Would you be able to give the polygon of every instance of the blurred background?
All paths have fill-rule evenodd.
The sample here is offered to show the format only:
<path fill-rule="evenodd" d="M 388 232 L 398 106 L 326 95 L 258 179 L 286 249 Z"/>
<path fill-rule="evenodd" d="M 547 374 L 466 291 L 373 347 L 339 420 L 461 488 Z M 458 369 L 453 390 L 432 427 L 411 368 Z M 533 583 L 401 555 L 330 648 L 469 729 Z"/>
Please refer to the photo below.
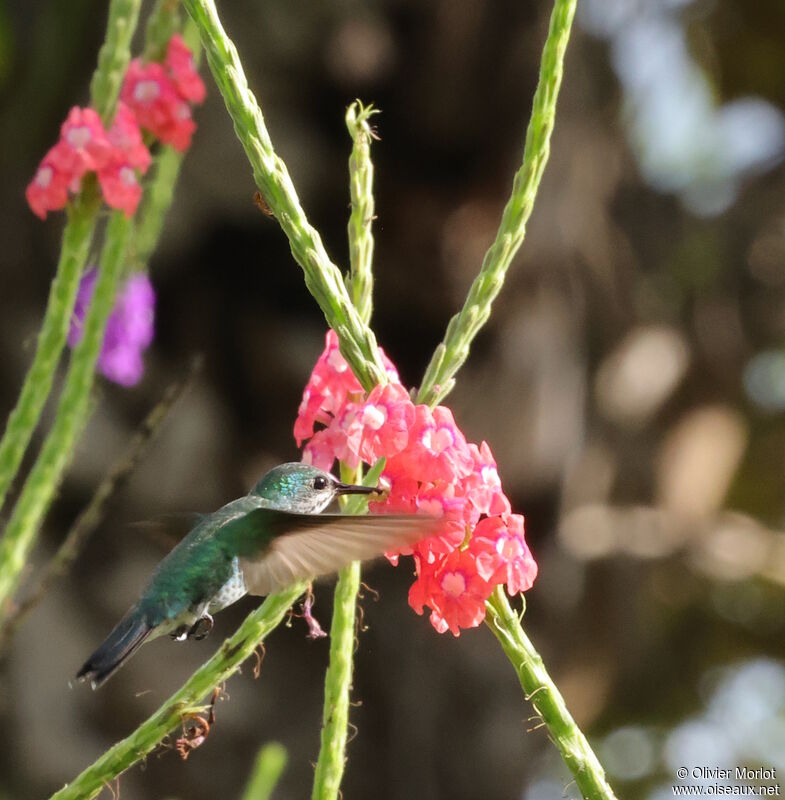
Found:
<path fill-rule="evenodd" d="M 527 598 L 526 628 L 622 798 L 666 798 L 678 766 L 785 768 L 785 7 L 779 0 L 580 0 L 548 165 L 522 251 L 448 402 L 469 439 L 489 441 L 514 508 L 523 513 L 541 575 Z M 298 457 L 291 431 L 303 386 L 323 343 L 325 324 L 278 227 L 254 207 L 252 175 L 217 92 L 205 69 L 209 94 L 151 272 L 158 296 L 157 333 L 143 382 L 131 392 L 100 381 L 95 411 L 34 556 L 38 565 L 50 555 L 136 427 L 196 352 L 206 365 L 68 577 L 58 583 L 15 638 L 0 664 L 0 797 L 24 800 L 52 793 L 147 716 L 230 634 L 256 601 L 248 600 L 220 615 L 213 636 L 200 643 L 150 645 L 98 693 L 68 683 L 83 660 L 130 604 L 167 546 L 132 523 L 169 512 L 208 511 L 245 492 L 269 466 Z M 460 305 L 496 228 L 522 148 L 551 2 L 234 0 L 219 7 L 305 208 L 337 263 L 348 264 L 345 228 L 348 216 L 346 106 L 356 97 L 382 108 L 374 151 L 377 201 L 375 330 L 408 386 L 417 384 L 449 318 Z M 406 605 L 410 568 L 378 564 L 365 573 L 381 600 L 366 591 L 358 650 L 344 798 L 549 799 L 578 795 L 544 730 L 534 728 L 513 671 L 486 628 L 441 637 Z M 104 2 L 40 2 L 0 4 L 0 139 L 3 253 L 0 274 L 0 415 L 6 419 L 30 360 L 58 253 L 63 217 L 36 220 L 24 201 L 23 191 L 71 104 L 83 104 L 105 26 Z M 291 756 L 276 798 L 307 797 L 318 746 L 328 640 L 307 641 L 301 619 L 271 635 L 259 681 L 248 667 L 228 684 L 210 739 L 185 762 L 166 750 L 120 778 L 121 798 L 239 798 L 259 745 L 276 738 Z M 317 587 L 317 615 L 326 627 L 331 611 L 330 582 Z"/>

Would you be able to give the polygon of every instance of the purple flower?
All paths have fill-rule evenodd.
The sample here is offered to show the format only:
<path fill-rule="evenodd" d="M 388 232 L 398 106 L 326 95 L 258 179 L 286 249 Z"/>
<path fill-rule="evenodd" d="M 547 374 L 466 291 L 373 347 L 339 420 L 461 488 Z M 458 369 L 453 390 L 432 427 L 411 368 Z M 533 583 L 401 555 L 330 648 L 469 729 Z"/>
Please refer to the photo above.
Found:
<path fill-rule="evenodd" d="M 144 372 L 142 354 L 152 341 L 154 333 L 154 317 L 155 293 L 146 273 L 137 272 L 130 277 L 118 294 L 114 308 L 109 317 L 98 362 L 99 369 L 105 377 L 121 385 L 130 387 L 138 383 Z M 84 320 L 92 297 L 97 276 L 97 269 L 91 268 L 83 276 L 79 289 L 68 336 L 68 344 L 73 348 L 82 338 Z"/>

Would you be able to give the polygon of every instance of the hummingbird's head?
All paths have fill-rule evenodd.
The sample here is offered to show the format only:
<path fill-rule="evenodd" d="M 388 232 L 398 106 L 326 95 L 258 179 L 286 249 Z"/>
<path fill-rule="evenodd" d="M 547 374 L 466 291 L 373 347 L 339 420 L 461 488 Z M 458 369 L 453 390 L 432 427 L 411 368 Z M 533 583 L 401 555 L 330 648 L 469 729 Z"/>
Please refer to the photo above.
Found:
<path fill-rule="evenodd" d="M 250 492 L 268 501 L 279 509 L 297 513 L 314 514 L 323 511 L 337 496 L 349 494 L 371 494 L 378 490 L 372 487 L 342 483 L 328 473 L 312 466 L 297 462 L 292 462 L 277 466 L 264 475 Z"/>

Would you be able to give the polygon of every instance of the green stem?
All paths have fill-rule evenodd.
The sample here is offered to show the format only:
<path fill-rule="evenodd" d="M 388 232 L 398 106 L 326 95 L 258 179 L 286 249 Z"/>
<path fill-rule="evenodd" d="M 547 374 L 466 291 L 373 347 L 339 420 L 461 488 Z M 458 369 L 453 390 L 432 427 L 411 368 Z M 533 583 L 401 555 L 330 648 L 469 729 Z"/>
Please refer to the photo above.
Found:
<path fill-rule="evenodd" d="M 525 235 L 525 230 L 548 157 L 558 94 L 563 72 L 563 63 L 577 0 L 555 0 L 547 39 L 543 50 L 539 79 L 527 132 L 522 165 L 514 177 L 512 194 L 505 207 L 497 236 L 486 254 L 479 274 L 471 286 L 463 308 L 449 323 L 444 340 L 435 351 L 418 393 L 418 401 L 434 405 L 446 396 L 454 385 L 456 372 L 465 361 L 474 337 L 489 317 L 492 303 L 501 289 L 507 270 Z M 523 631 L 519 618 L 513 611 L 501 588 L 497 588 L 486 604 L 486 622 L 498 639 L 515 669 L 525 693 L 541 717 L 584 797 L 611 800 L 614 796 L 598 760 L 568 711 L 561 695 L 545 669 L 541 658 Z"/>
<path fill-rule="evenodd" d="M 137 267 L 141 268 L 146 265 L 156 248 L 162 232 L 166 214 L 172 203 L 177 182 L 185 153 L 179 152 L 170 146 L 162 144 L 155 158 L 151 178 L 145 182 L 144 196 L 136 218 L 136 226 L 133 242 L 133 260 Z M 180 16 L 176 12 L 180 0 L 160 0 L 156 12 L 161 19 L 154 25 L 148 21 L 147 32 L 148 46 L 154 54 L 163 50 L 163 45 L 155 44 L 153 37 L 165 37 L 166 42 L 171 38 L 173 21 L 167 16 L 166 12 L 173 16 L 175 24 Z M 183 38 L 193 51 L 194 63 L 198 66 L 201 59 L 201 50 L 196 29 L 192 20 L 188 19 L 182 28 Z"/>
<path fill-rule="evenodd" d="M 602 767 L 583 734 L 570 714 L 558 689 L 545 669 L 542 659 L 522 629 L 518 615 L 512 609 L 501 587 L 497 587 L 493 594 L 486 604 L 486 623 L 499 641 L 517 674 L 526 699 L 530 701 L 549 730 L 550 736 L 573 775 L 579 789 L 586 800 L 615 800 L 615 796 L 607 781 Z"/>
<path fill-rule="evenodd" d="M 280 744 L 275 741 L 262 746 L 257 756 L 251 777 L 241 800 L 270 800 L 274 790 L 286 765 L 287 759 L 286 749 Z"/>
<path fill-rule="evenodd" d="M 341 272 L 328 256 L 318 232 L 310 225 L 301 206 L 285 164 L 274 151 L 260 107 L 249 88 L 235 47 L 222 28 L 213 0 L 183 0 L 184 7 L 197 25 L 209 65 L 253 170 L 256 185 L 287 236 L 293 256 L 304 272 L 306 285 L 322 310 L 330 327 L 338 334 L 341 351 L 365 389 L 369 390 L 377 384 L 386 382 L 386 376 L 373 332 L 362 321 L 352 303 L 342 279 Z"/>
<path fill-rule="evenodd" d="M 132 438 L 127 449 L 100 483 L 89 502 L 76 519 L 55 554 L 45 566 L 35 585 L 20 603 L 7 611 L 5 617 L 0 613 L 0 651 L 6 646 L 17 629 L 40 601 L 53 582 L 64 575 L 68 571 L 87 540 L 101 522 L 106 503 L 125 483 L 136 467 L 176 403 L 190 385 L 200 366 L 200 361 L 194 361 L 187 378 L 176 381 L 168 387 L 163 397 L 147 415 Z"/>
<path fill-rule="evenodd" d="M 360 562 L 354 562 L 339 572 L 338 580 L 334 594 L 334 604 L 330 635 L 330 659 L 325 678 L 324 704 L 320 751 L 315 771 L 312 800 L 332 800 L 338 797 L 345 761 L 350 692 L 352 677 L 355 628 L 356 599 L 360 584 Z"/>
<path fill-rule="evenodd" d="M 40 524 L 71 457 L 74 445 L 85 423 L 96 363 L 102 343 L 105 325 L 114 303 L 119 277 L 125 262 L 125 256 L 132 224 L 121 212 L 114 212 L 107 227 L 99 274 L 84 325 L 83 337 L 73 353 L 54 422 L 17 502 L 0 545 L 0 610 L 4 609 L 17 585 Z"/>
<path fill-rule="evenodd" d="M 0 507 L 16 473 L 51 387 L 58 360 L 65 342 L 81 274 L 95 230 L 99 200 L 95 183 L 90 183 L 70 209 L 57 274 L 53 282 L 46 315 L 39 338 L 39 346 L 0 446 Z M 41 454 L 25 486 L 0 547 L 0 628 L 8 612 L 7 603 L 18 581 L 22 566 L 18 560 L 26 558 L 59 481 L 70 460 L 70 453 L 87 418 L 88 397 L 75 397 L 81 390 L 71 380 L 88 389 L 92 386 L 95 358 L 87 373 L 87 361 L 78 359 L 75 352 L 65 385 L 74 388 L 70 400 L 62 397 L 54 425 L 46 444 L 52 448 Z M 102 48 L 92 88 L 95 107 L 113 108 L 130 55 L 130 38 L 138 19 L 139 3 L 123 0 L 112 0 L 106 42 Z M 139 225 L 141 249 L 137 249 L 138 264 L 146 263 L 158 242 L 165 213 L 171 202 L 181 160 L 178 153 L 173 159 L 167 148 L 156 157 L 155 178 L 149 183 Z M 103 257 L 112 260 L 111 271 L 116 267 L 124 272 L 126 255 L 132 230 L 131 223 L 116 213 L 107 227 Z M 99 330 L 94 331 L 97 341 L 96 358 L 102 342 L 104 326 L 112 307 L 118 280 L 117 275 L 113 280 L 112 294 Z M 160 14 L 176 12 L 169 0 L 163 0 L 158 10 Z M 184 34 L 193 40 L 194 30 L 189 20 Z M 57 453 L 54 448 L 67 445 L 67 450 Z M 69 417 L 61 421 L 61 413 Z"/>
<path fill-rule="evenodd" d="M 355 616 L 357 607 L 357 595 L 360 589 L 360 562 L 354 562 L 339 573 L 333 604 L 333 617 L 330 629 L 330 661 L 324 679 L 324 712 L 322 718 L 321 746 L 314 776 L 312 798 L 334 798 L 340 795 L 341 780 L 346 762 L 346 732 L 349 721 L 349 695 L 352 685 L 352 662 L 354 655 Z M 349 498 L 343 498 L 343 511 L 348 514 L 368 514 L 368 498 L 355 495 Z M 381 458 L 369 470 L 362 482 L 365 486 L 377 486 L 385 464 L 385 459 Z M 360 482 L 362 475 L 362 466 L 355 472 L 341 464 L 341 480 L 348 482 Z"/>
<path fill-rule="evenodd" d="M 346 114 L 346 122 L 353 144 L 349 163 L 351 211 L 348 227 L 348 234 L 350 258 L 352 300 L 362 320 L 368 324 L 372 313 L 372 300 L 373 278 L 372 267 L 374 247 L 372 224 L 374 219 L 373 166 L 370 156 L 370 146 L 374 133 L 369 123 L 370 117 L 379 112 L 370 105 L 366 107 L 358 100 L 350 105 Z"/>
<path fill-rule="evenodd" d="M 88 256 L 95 229 L 97 214 L 100 204 L 94 182 L 90 184 L 69 207 L 56 274 L 53 280 L 34 358 L 25 378 L 17 403 L 10 415 L 0 445 L 0 510 L 8 490 L 18 470 L 51 388 L 58 362 L 64 346 L 83 268 Z M 130 58 L 130 41 L 138 20 L 140 0 L 111 0 L 106 33 L 91 85 L 91 104 L 106 122 L 111 118 L 124 73 Z"/>
<path fill-rule="evenodd" d="M 130 59 L 130 46 L 137 24 L 142 0 L 112 0 L 109 9 L 109 15 L 105 39 L 98 56 L 98 65 L 91 82 L 90 90 L 92 107 L 97 111 L 105 125 L 109 125 L 114 115 L 117 100 L 125 73 Z"/>
<path fill-rule="evenodd" d="M 542 57 L 540 74 L 527 133 L 522 166 L 515 175 L 512 193 L 505 207 L 497 236 L 486 254 L 479 274 L 471 287 L 463 308 L 450 322 L 443 342 L 435 352 L 418 393 L 418 401 L 435 405 L 449 393 L 455 383 L 455 375 L 468 356 L 471 341 L 490 316 L 492 302 L 501 290 L 507 269 L 523 240 L 542 174 L 548 159 L 550 138 L 554 123 L 556 102 L 563 72 L 563 62 L 577 0 L 556 0 Z M 502 589 L 498 587 L 488 602 L 486 622 L 497 637 L 515 669 L 526 695 L 542 718 L 584 797 L 612 800 L 614 795 L 606 780 L 602 767 L 568 711 L 561 695 L 545 669 L 541 658 L 526 636 Z"/>
<path fill-rule="evenodd" d="M 557 99 L 562 78 L 564 58 L 577 0 L 555 0 L 548 34 L 543 51 L 538 84 L 534 96 L 532 112 L 527 130 L 522 164 L 515 176 L 511 195 L 505 207 L 495 240 L 486 253 L 479 273 L 471 286 L 463 308 L 449 322 L 443 342 L 436 348 L 418 393 L 418 402 L 436 405 L 453 389 L 455 374 L 467 358 L 472 341 L 489 317 L 492 304 L 502 287 L 508 267 L 524 239 L 526 227 L 550 150 L 550 137 L 554 124 Z"/>
<path fill-rule="evenodd" d="M 146 265 L 157 245 L 163 228 L 166 212 L 171 205 L 184 154 L 167 145 L 163 145 L 155 158 L 152 178 L 146 182 L 143 201 L 139 210 L 133 244 L 133 261 L 139 267 Z"/>
<path fill-rule="evenodd" d="M 305 584 L 299 583 L 278 594 L 268 597 L 260 607 L 248 615 L 235 634 L 224 642 L 216 653 L 191 676 L 186 683 L 128 737 L 117 743 L 69 784 L 52 796 L 52 800 L 87 800 L 95 796 L 116 777 L 150 753 L 189 714 L 197 713 L 204 708 L 197 704 L 214 688 L 233 675 L 264 639 L 281 621 L 289 608 L 305 589 Z"/>
<path fill-rule="evenodd" d="M 333 800 L 338 797 L 346 760 L 347 733 L 353 663 L 356 607 L 361 578 L 361 564 L 355 561 L 339 573 L 334 595 L 334 604 L 330 635 L 331 641 L 329 663 L 325 678 L 324 703 L 321 744 L 315 773 L 312 800 Z M 350 251 L 352 297 L 362 321 L 367 324 L 372 311 L 372 263 L 374 242 L 371 230 L 374 205 L 372 192 L 373 168 L 370 156 L 370 142 L 373 134 L 367 120 L 374 112 L 371 106 L 366 108 L 358 101 L 350 106 L 346 115 L 346 122 L 353 144 L 349 165 L 352 208 L 348 228 Z M 341 479 L 345 482 L 356 483 L 362 480 L 362 466 L 353 471 L 341 463 Z M 382 466 L 377 465 L 376 471 L 372 470 L 366 478 L 376 484 Z M 343 509 L 357 513 L 358 509 L 346 502 Z"/>
<path fill-rule="evenodd" d="M 16 405 L 9 417 L 0 445 L 0 509 L 3 504 L 8 490 L 18 470 L 51 388 L 58 362 L 65 343 L 82 271 L 87 258 L 95 227 L 97 203 L 96 197 L 84 197 L 74 202 L 68 213 L 69 217 L 64 230 L 60 257 L 55 277 L 52 282 L 46 311 L 39 335 L 35 356 L 26 376 Z"/>
<path fill-rule="evenodd" d="M 329 665 L 325 677 L 324 703 L 320 750 L 315 772 L 312 798 L 336 798 L 340 793 L 340 785 L 346 761 L 345 752 L 346 748 L 355 637 L 355 621 L 357 597 L 360 586 L 361 566 L 359 562 L 354 562 L 340 572 L 334 595 L 334 604 L 330 635 L 331 641 Z M 377 486 L 385 464 L 385 459 L 380 459 L 371 467 L 363 479 L 361 466 L 355 471 L 341 464 L 341 479 L 345 482 L 361 482 L 367 486 Z M 367 513 L 367 497 L 354 496 L 342 499 L 343 513 L 356 514 Z"/>
<path fill-rule="evenodd" d="M 323 718 L 319 754 L 315 771 L 312 800 L 328 800 L 338 797 L 346 760 L 345 752 L 346 748 L 354 649 L 356 604 L 361 580 L 361 566 L 359 562 L 354 562 L 339 572 L 334 595 L 334 603 L 330 634 L 330 655 L 325 680 Z M 368 473 L 363 482 L 362 467 L 353 470 L 341 464 L 341 480 L 348 483 L 362 482 L 366 485 L 377 485 L 384 463 L 377 463 Z M 358 496 L 342 499 L 343 512 L 355 514 L 367 513 L 367 499 Z"/>
<path fill-rule="evenodd" d="M 145 46 L 142 58 L 145 62 L 154 61 L 162 62 L 165 58 L 167 46 L 173 34 L 177 32 L 180 26 L 179 0 L 157 0 L 155 7 L 149 15 L 145 28 Z"/>

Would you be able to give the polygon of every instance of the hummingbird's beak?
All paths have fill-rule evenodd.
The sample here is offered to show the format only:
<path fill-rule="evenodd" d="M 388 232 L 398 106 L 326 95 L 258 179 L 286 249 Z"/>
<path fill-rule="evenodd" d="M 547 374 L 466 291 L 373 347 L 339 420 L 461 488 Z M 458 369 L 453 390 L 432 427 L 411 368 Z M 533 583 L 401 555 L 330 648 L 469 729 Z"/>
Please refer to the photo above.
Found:
<path fill-rule="evenodd" d="M 372 487 L 360 485 L 337 483 L 336 486 L 336 494 L 340 495 L 359 494 L 368 494 L 379 493 L 379 489 L 376 487 Z"/>

